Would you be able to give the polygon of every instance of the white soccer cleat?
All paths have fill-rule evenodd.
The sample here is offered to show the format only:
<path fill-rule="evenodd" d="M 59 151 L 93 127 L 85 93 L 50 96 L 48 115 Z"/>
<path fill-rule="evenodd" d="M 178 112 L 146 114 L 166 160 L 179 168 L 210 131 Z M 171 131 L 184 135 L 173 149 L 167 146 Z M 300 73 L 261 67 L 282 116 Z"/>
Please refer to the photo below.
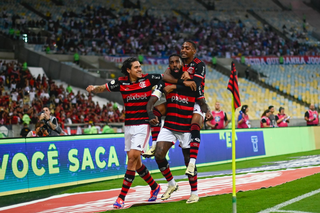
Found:
<path fill-rule="evenodd" d="M 195 165 L 191 163 L 189 163 L 185 173 L 187 175 L 194 176 L 195 174 Z"/>
<path fill-rule="evenodd" d="M 187 204 L 192 203 L 198 202 L 199 200 L 199 196 L 194 194 L 191 194 L 190 198 L 186 201 Z"/>
<path fill-rule="evenodd" d="M 142 154 L 143 157 L 148 158 L 149 158 L 155 155 L 155 153 L 156 145 L 152 145 L 149 150 Z"/>
<path fill-rule="evenodd" d="M 177 191 L 179 187 L 177 183 L 175 186 L 168 186 L 168 187 L 165 193 L 161 196 L 161 200 L 166 200 L 170 198 L 172 193 L 175 191 Z"/>

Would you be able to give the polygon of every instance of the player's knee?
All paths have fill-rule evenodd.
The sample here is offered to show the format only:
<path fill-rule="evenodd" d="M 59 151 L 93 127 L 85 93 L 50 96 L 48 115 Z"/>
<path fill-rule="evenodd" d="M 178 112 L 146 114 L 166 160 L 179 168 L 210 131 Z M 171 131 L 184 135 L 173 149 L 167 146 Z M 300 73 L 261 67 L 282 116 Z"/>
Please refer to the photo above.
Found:
<path fill-rule="evenodd" d="M 164 147 L 160 147 L 158 145 L 155 151 L 155 159 L 157 160 L 161 160 L 165 158 L 165 154 L 166 154 L 164 149 L 162 148 Z"/>
<path fill-rule="evenodd" d="M 137 155 L 133 154 L 132 155 L 128 155 L 128 164 L 133 164 L 139 160 L 140 156 L 141 155 Z"/>
<path fill-rule="evenodd" d="M 203 119 L 202 116 L 200 114 L 194 113 L 192 117 L 192 119 L 191 123 L 194 123 L 199 125 L 200 127 L 202 124 Z"/>

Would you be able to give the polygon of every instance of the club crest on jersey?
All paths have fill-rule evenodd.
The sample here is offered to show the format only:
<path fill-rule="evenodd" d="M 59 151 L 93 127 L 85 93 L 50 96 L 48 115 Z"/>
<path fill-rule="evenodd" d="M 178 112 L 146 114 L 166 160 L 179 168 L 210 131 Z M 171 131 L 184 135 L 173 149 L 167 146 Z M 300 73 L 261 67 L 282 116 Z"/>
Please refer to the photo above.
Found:
<path fill-rule="evenodd" d="M 193 74 L 194 72 L 194 67 L 189 67 L 187 71 L 188 71 L 189 74 Z"/>
<path fill-rule="evenodd" d="M 221 120 L 220 116 L 216 116 L 215 119 L 216 122 L 220 122 L 220 118 Z"/>
<path fill-rule="evenodd" d="M 139 87 L 144 88 L 146 87 L 146 84 L 144 80 L 143 82 L 141 82 L 139 83 Z"/>

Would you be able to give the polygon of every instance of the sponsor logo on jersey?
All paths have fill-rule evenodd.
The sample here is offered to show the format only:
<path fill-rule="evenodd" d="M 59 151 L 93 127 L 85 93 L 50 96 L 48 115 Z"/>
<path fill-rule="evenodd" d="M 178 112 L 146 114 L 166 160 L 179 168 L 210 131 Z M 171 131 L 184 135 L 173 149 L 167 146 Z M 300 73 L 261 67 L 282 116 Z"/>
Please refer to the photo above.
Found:
<path fill-rule="evenodd" d="M 171 99 L 172 102 L 178 102 L 188 104 L 188 100 L 189 102 L 188 98 L 184 98 L 177 96 L 172 96 Z"/>
<path fill-rule="evenodd" d="M 112 89 L 113 89 L 119 86 L 119 84 L 114 84 L 113 82 L 113 85 L 111 81 L 112 86 L 111 84 L 109 88 Z"/>
<path fill-rule="evenodd" d="M 147 94 L 145 92 L 143 95 L 133 94 L 129 96 L 127 96 L 126 100 L 128 101 L 126 102 L 137 100 L 143 100 L 148 98 Z"/>
<path fill-rule="evenodd" d="M 158 76 L 152 75 L 151 78 L 154 79 L 160 79 L 160 76 Z"/>

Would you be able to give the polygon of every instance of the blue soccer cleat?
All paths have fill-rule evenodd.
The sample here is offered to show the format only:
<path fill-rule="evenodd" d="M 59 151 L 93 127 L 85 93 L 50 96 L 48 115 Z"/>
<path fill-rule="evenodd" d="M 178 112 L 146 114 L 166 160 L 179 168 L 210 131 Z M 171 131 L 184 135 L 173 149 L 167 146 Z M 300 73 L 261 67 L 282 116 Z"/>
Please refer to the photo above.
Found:
<path fill-rule="evenodd" d="M 157 200 L 157 196 L 161 190 L 161 188 L 159 184 L 158 184 L 157 188 L 155 190 L 151 190 L 150 194 L 150 198 L 148 200 L 149 202 Z"/>
<path fill-rule="evenodd" d="M 119 209 L 123 208 L 124 206 L 124 200 L 122 200 L 119 196 L 116 201 L 113 205 L 114 208 Z"/>

